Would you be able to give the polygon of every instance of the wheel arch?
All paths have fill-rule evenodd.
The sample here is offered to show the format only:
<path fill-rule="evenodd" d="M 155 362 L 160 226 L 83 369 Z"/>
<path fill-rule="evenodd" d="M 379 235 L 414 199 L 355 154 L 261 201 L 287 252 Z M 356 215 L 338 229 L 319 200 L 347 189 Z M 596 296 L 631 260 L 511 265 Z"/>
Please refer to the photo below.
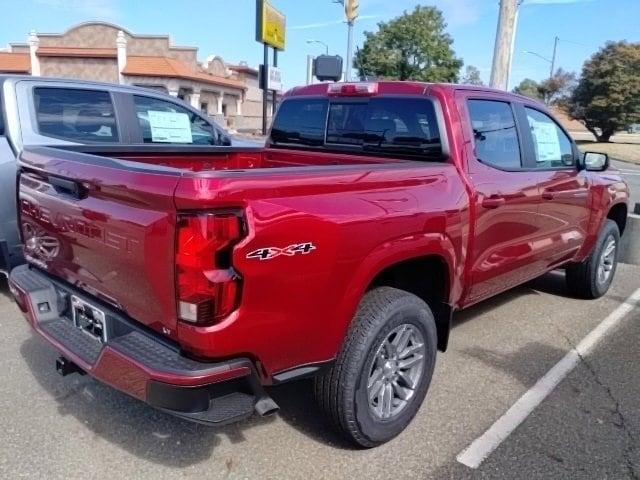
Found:
<path fill-rule="evenodd" d="M 621 203 L 617 203 L 611 206 L 607 214 L 606 218 L 614 221 L 618 226 L 621 237 L 624 232 L 626 227 L 628 212 L 628 207 L 626 203 L 622 202 Z"/>
<path fill-rule="evenodd" d="M 451 285 L 449 266 L 442 256 L 435 254 L 421 256 L 410 258 L 390 265 L 378 272 L 368 285 L 366 291 L 383 286 L 397 288 L 415 295 L 425 301 L 432 310 L 435 318 L 438 337 L 438 349 L 446 352 L 451 326 L 452 309 L 449 300 Z"/>

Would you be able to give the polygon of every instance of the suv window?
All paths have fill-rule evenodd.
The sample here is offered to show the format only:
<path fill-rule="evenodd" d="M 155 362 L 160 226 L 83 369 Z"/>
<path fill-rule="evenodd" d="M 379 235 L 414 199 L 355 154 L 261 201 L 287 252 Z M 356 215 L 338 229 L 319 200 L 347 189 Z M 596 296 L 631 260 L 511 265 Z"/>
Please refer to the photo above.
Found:
<path fill-rule="evenodd" d="M 427 99 L 381 97 L 369 99 L 337 99 L 330 102 L 326 99 L 293 99 L 283 102 L 277 114 L 272 132 L 272 143 L 299 144 L 320 146 L 356 148 L 361 151 L 396 155 L 441 158 L 442 150 L 434 104 Z"/>
<path fill-rule="evenodd" d="M 39 134 L 79 142 L 118 142 L 118 133 L 114 109 L 110 94 L 106 91 L 63 88 L 39 87 L 34 89 L 34 100 Z"/>
<path fill-rule="evenodd" d="M 134 95 L 133 98 L 137 117 L 142 133 L 144 143 L 163 143 L 209 145 L 218 145 L 217 131 L 208 121 L 191 111 L 173 102 L 151 97 Z"/>
<path fill-rule="evenodd" d="M 525 107 L 527 119 L 532 136 L 535 153 L 536 162 L 535 167 L 540 169 L 570 167 L 574 165 L 574 158 L 572 144 L 570 139 L 551 117 L 537 110 Z"/>
<path fill-rule="evenodd" d="M 475 145 L 476 157 L 482 162 L 498 168 L 512 169 L 522 167 L 520 149 L 514 115 L 510 104 L 506 102 L 486 100 L 469 100 L 468 105 L 472 126 Z"/>
<path fill-rule="evenodd" d="M 0 91 L 0 136 L 4 135 L 5 131 L 4 126 L 4 110 L 3 103 L 2 94 Z M 2 87 L 2 83 L 0 81 L 0 87 Z"/>

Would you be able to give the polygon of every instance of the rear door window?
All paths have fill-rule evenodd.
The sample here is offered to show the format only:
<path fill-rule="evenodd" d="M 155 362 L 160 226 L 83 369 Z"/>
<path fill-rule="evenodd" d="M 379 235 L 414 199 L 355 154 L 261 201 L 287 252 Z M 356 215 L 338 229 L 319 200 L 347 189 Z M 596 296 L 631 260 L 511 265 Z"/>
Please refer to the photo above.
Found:
<path fill-rule="evenodd" d="M 490 100 L 468 100 L 468 107 L 472 125 L 475 147 L 476 157 L 482 162 L 500 169 L 517 169 L 522 167 L 520 147 L 513 110 L 510 103 Z"/>
<path fill-rule="evenodd" d="M 116 117 L 111 96 L 108 91 L 64 88 L 39 87 L 34 89 L 34 100 L 38 130 L 41 135 L 53 137 L 81 143 L 106 142 L 111 143 L 119 141 Z"/>
<path fill-rule="evenodd" d="M 137 119 L 141 129 L 144 143 L 160 143 L 206 145 L 218 145 L 218 136 L 216 130 L 210 123 L 200 116 L 184 107 L 172 102 L 152 97 L 134 95 L 133 97 Z"/>

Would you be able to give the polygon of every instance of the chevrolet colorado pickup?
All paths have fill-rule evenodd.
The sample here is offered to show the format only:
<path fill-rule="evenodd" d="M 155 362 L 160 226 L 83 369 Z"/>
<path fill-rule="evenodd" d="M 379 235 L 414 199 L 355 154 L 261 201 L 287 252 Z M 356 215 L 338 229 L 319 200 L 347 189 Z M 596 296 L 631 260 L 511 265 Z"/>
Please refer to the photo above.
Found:
<path fill-rule="evenodd" d="M 17 156 L 24 147 L 104 143 L 115 144 L 154 144 L 167 146 L 171 144 L 226 145 L 251 146 L 246 142 L 230 138 L 221 127 L 194 108 L 177 99 L 161 92 L 139 87 L 54 78 L 0 75 L 0 273 L 9 271 L 12 267 L 24 262 L 16 222 L 16 208 L 15 199 Z M 177 113 L 182 113 L 191 125 L 191 136 L 179 138 L 172 138 L 153 135 L 148 114 L 149 110 Z"/>
<path fill-rule="evenodd" d="M 167 153 L 138 147 L 88 147 L 26 148 L 20 155 L 18 204 L 27 264 L 11 271 L 10 289 L 31 326 L 62 354 L 56 365 L 60 373 L 83 372 L 155 407 L 190 420 L 216 425 L 278 410 L 264 387 L 312 375 L 318 402 L 336 428 L 357 445 L 370 448 L 399 435 L 419 410 L 431 381 L 437 350 L 446 350 L 453 313 L 559 267 L 566 270 L 568 289 L 577 296 L 596 299 L 607 291 L 615 274 L 619 242 L 627 216 L 628 187 L 602 154 L 580 154 L 570 137 L 543 106 L 523 97 L 478 87 L 402 82 L 320 84 L 293 89 L 283 99 L 264 149 L 227 148 Z"/>

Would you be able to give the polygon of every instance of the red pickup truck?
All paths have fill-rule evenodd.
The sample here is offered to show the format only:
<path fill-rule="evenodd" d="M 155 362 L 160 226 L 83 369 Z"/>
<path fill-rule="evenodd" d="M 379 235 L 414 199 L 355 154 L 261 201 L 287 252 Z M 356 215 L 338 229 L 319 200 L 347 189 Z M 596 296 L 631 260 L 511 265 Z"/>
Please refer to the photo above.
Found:
<path fill-rule="evenodd" d="M 567 133 L 542 105 L 526 98 L 482 88 L 421 83 L 381 82 L 322 84 L 293 89 L 283 98 L 265 149 L 201 147 L 81 147 L 25 149 L 20 158 L 18 206 L 27 265 L 13 270 L 9 288 L 32 327 L 60 352 L 59 373 L 84 372 L 155 407 L 190 420 L 216 425 L 278 410 L 263 387 L 313 375 L 318 402 L 334 425 L 352 442 L 369 448 L 399 435 L 417 412 L 430 385 L 437 350 L 446 350 L 453 313 L 554 269 L 564 268 L 570 293 L 592 299 L 605 294 L 615 274 L 619 241 L 627 216 L 628 187 L 601 154 L 581 154 Z M 160 128 L 181 128 L 179 118 L 160 112 Z"/>

